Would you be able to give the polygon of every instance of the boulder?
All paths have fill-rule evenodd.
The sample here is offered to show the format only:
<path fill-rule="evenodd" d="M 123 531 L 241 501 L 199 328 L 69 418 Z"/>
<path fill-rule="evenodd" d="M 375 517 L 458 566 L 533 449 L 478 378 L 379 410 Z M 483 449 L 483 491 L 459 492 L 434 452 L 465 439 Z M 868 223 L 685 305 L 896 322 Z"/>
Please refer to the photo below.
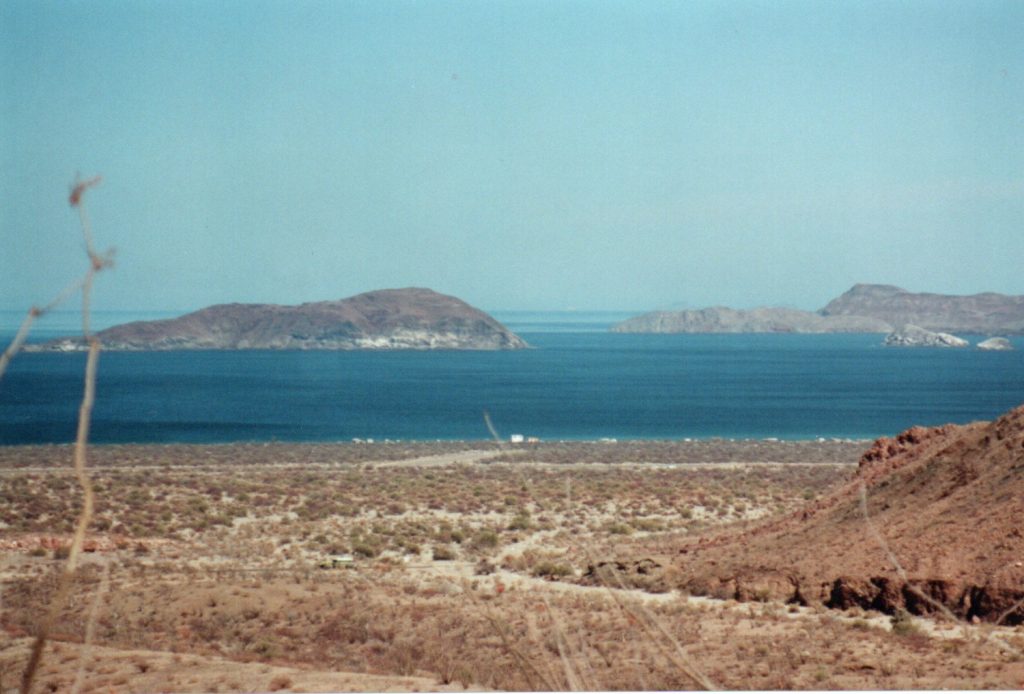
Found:
<path fill-rule="evenodd" d="M 999 337 L 993 337 L 980 342 L 977 346 L 978 349 L 989 351 L 1007 351 L 1015 349 L 1007 338 Z"/>
<path fill-rule="evenodd" d="M 970 344 L 963 339 L 947 333 L 930 331 L 914 325 L 907 324 L 887 336 L 883 342 L 885 346 L 910 347 L 940 347 L 961 348 L 966 347 Z"/>

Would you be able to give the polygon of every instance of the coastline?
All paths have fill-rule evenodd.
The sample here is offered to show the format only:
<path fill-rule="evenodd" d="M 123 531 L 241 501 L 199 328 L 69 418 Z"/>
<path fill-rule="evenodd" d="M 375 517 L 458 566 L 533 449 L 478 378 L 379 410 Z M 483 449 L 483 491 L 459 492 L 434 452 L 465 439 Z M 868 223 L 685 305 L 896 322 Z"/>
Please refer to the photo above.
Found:
<path fill-rule="evenodd" d="M 768 463 L 854 464 L 870 446 L 870 440 L 741 440 L 716 438 L 672 441 L 661 440 L 565 441 L 513 444 L 489 440 L 459 441 L 304 443 L 285 442 L 89 444 L 90 468 L 121 467 L 214 467 L 223 465 L 252 467 L 373 465 L 430 458 L 459 465 L 466 461 L 460 457 L 469 452 L 479 453 L 481 463 L 535 463 L 561 465 L 585 463 L 614 465 L 619 464 L 684 465 L 697 464 Z M 32 468 L 49 469 L 70 468 L 71 444 L 0 445 L 0 470 Z"/>

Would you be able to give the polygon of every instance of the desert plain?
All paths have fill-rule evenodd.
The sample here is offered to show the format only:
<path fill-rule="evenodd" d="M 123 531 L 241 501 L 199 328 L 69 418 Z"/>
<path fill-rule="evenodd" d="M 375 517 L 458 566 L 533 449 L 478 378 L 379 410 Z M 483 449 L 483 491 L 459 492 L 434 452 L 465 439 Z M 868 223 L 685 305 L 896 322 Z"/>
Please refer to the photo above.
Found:
<path fill-rule="evenodd" d="M 912 557 L 917 529 L 902 539 L 889 532 L 901 527 L 879 487 L 928 457 L 941 434 L 901 442 L 746 440 L 555 442 L 510 445 L 487 442 L 176 445 L 91 445 L 88 463 L 97 503 L 81 562 L 48 640 L 32 691 L 354 691 L 800 689 L 1024 688 L 1024 632 L 1012 570 L 993 609 L 980 608 L 984 592 L 966 568 L 955 585 L 977 597 L 966 608 L 928 583 L 925 592 L 948 609 L 917 599 L 915 575 L 927 578 L 947 565 Z M 0 693 L 18 691 L 34 638 L 52 603 L 82 496 L 71 467 L 71 446 L 0 446 Z M 985 537 L 987 558 L 1021 557 L 1021 539 Z M 851 490 L 859 478 L 880 502 L 870 510 Z M 836 542 L 859 548 L 854 568 L 843 568 Z M 918 486 L 944 472 L 911 470 Z"/>

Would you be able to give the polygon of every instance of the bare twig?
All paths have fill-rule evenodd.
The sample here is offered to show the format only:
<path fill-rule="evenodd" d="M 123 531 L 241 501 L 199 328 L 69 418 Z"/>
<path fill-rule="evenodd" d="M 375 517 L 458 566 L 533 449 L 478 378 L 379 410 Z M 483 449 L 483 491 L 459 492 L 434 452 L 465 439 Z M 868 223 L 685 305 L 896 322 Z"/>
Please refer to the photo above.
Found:
<path fill-rule="evenodd" d="M 69 553 L 46 617 L 42 623 L 31 649 L 29 660 L 23 673 L 20 690 L 21 694 L 29 694 L 36 674 L 42 661 L 47 639 L 66 601 L 78 564 L 86 533 L 93 516 L 95 501 L 92 485 L 87 470 L 87 445 L 95 394 L 96 373 L 100 347 L 100 341 L 91 335 L 89 325 L 91 289 L 95 275 L 111 264 L 112 253 L 100 255 L 94 250 L 88 218 L 80 202 L 84 191 L 100 182 L 99 176 L 85 181 L 76 181 L 69 198 L 70 205 L 77 207 L 90 266 L 82 280 L 70 285 L 43 309 L 32 308 L 12 344 L 5 353 L 6 359 L 0 365 L 4 368 L 23 342 L 34 319 L 68 297 L 78 289 L 82 289 L 82 332 L 88 346 L 83 397 L 80 405 L 76 437 L 73 454 L 73 468 L 83 492 L 83 506 L 78 517 Z M 92 636 L 87 629 L 87 647 Z"/>
<path fill-rule="evenodd" d="M 1024 596 L 1014 604 L 1003 612 L 995 623 L 997 626 L 1001 625 L 1006 619 L 1020 608 L 1024 607 Z"/>
<path fill-rule="evenodd" d="M 922 591 L 911 583 L 903 567 L 885 539 L 878 530 L 871 519 L 868 509 L 866 485 L 861 481 L 860 488 L 860 504 L 862 512 L 869 530 L 876 542 L 884 552 L 905 586 L 917 596 L 935 608 L 941 614 L 954 623 L 960 623 L 960 619 L 947 607 Z"/>
<path fill-rule="evenodd" d="M 548 691 L 555 691 L 553 683 L 539 671 L 533 663 L 516 648 L 510 642 L 501 623 L 492 615 L 484 613 L 484 617 L 491 625 L 493 630 L 497 633 L 505 648 L 515 659 L 532 690 L 538 690 L 533 675 L 540 681 L 540 689 Z"/>
<path fill-rule="evenodd" d="M 584 691 L 588 689 L 573 664 L 570 655 L 568 644 L 559 618 L 553 609 L 548 599 L 545 595 L 543 599 L 554 628 L 556 645 L 570 691 Z"/>
<path fill-rule="evenodd" d="M 77 694 L 81 691 L 84 680 L 86 668 L 91 658 L 91 647 L 95 634 L 97 618 L 102 600 L 109 589 L 109 580 L 110 566 L 109 562 L 105 564 L 100 584 L 94 596 L 89 610 L 84 643 L 79 658 L 79 663 L 74 682 L 71 689 L 72 694 Z"/>
<path fill-rule="evenodd" d="M 627 589 L 616 572 L 607 569 L 603 572 L 598 568 L 598 564 L 589 551 L 585 548 L 588 560 L 595 569 L 595 573 L 616 603 L 636 621 L 667 660 L 695 684 L 698 688 L 711 691 L 719 687 L 696 666 L 675 637 L 670 633 L 651 611 L 640 605 L 635 609 L 624 601 L 614 588 L 605 581 L 602 573 L 612 575 L 621 591 Z"/>
<path fill-rule="evenodd" d="M 87 281 L 91 281 L 94 271 L 90 270 L 86 275 L 73 282 L 66 287 L 47 304 L 42 307 L 32 307 L 21 324 L 14 338 L 0 357 L 0 379 L 3 375 L 9 363 L 21 348 L 27 338 L 32 326 L 36 320 L 58 306 L 79 290 L 83 288 Z M 104 262 L 109 264 L 109 257 Z"/>
<path fill-rule="evenodd" d="M 488 411 L 484 410 L 483 413 L 483 417 L 488 430 L 500 448 L 504 446 L 504 442 L 494 426 Z"/>
<path fill-rule="evenodd" d="M 627 605 L 616 592 L 602 580 L 603 584 L 620 608 L 630 614 L 669 662 L 695 684 L 699 689 L 714 690 L 718 687 L 694 664 L 679 642 L 661 623 L 653 614 L 642 605 L 636 610 Z M 583 686 L 569 659 L 563 649 L 564 644 L 563 635 L 556 622 L 556 643 L 569 686 L 574 688 Z M 484 411 L 483 416 L 489 431 L 499 446 L 505 445 L 495 428 L 488 412 Z M 566 485 L 567 500 L 571 507 L 571 485 L 568 479 Z M 597 566 L 588 548 L 583 547 L 592 565 Z M 520 469 L 524 485 L 529 487 L 529 481 Z M 615 579 L 620 582 L 620 588 L 626 589 L 616 574 Z M 601 578 L 601 572 L 597 571 L 598 577 Z M 666 640 L 671 647 L 665 645 Z"/>
<path fill-rule="evenodd" d="M 76 475 L 83 489 L 84 501 L 77 523 L 70 550 L 47 616 L 44 620 L 33 644 L 28 663 L 24 672 L 20 691 L 24 694 L 30 693 L 36 672 L 41 662 L 45 645 L 49 635 L 60 614 L 70 589 L 88 526 L 92 519 L 94 506 L 94 494 L 86 469 L 86 449 L 90 418 L 95 394 L 95 376 L 100 346 L 99 341 L 92 337 L 86 368 L 85 391 L 79 413 L 78 433 L 74 450 L 74 464 Z"/>
<path fill-rule="evenodd" d="M 945 618 L 963 627 L 965 638 L 971 635 L 971 625 L 959 618 L 947 607 L 922 591 L 916 586 L 911 583 L 905 571 L 897 557 L 874 524 L 869 514 L 867 502 L 867 492 L 866 485 L 862 482 L 860 486 L 860 501 L 861 509 L 870 532 L 893 566 L 897 574 L 908 589 L 923 600 L 937 609 Z M 1013 653 L 1017 655 L 1024 655 L 1021 650 L 994 635 L 988 630 L 979 630 L 975 632 L 999 648 Z M 1024 598 L 1002 614 L 996 624 L 997 625 L 1010 614 L 1024 604 Z"/>
<path fill-rule="evenodd" d="M 90 224 L 84 207 L 81 203 L 83 193 L 89 188 L 99 184 L 101 178 L 97 176 L 84 182 L 76 180 L 69 198 L 70 205 L 77 208 L 90 267 L 82 277 L 70 283 L 49 302 L 41 307 L 35 305 L 28 311 L 15 336 L 11 342 L 0 356 L 0 378 L 2 378 L 11 360 L 20 351 L 35 321 L 61 304 L 81 289 L 83 296 L 83 337 L 89 338 L 89 296 L 92 282 L 96 273 L 112 266 L 114 254 L 112 249 L 102 254 L 96 251 L 93 244 Z"/>

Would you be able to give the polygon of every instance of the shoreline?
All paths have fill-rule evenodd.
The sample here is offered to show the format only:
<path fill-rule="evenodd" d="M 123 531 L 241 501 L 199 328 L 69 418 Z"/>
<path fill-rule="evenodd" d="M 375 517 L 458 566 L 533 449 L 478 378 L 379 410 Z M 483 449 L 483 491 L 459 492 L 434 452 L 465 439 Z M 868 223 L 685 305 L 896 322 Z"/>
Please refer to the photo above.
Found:
<path fill-rule="evenodd" d="M 514 444 L 489 440 L 435 441 L 313 442 L 161 443 L 111 443 L 89 444 L 89 467 L 178 466 L 308 466 L 397 463 L 416 464 L 419 459 L 437 459 L 449 464 L 542 463 L 561 465 L 585 463 L 673 465 L 759 463 L 854 464 L 871 445 L 871 440 L 816 439 L 812 440 L 748 439 L 714 439 L 681 440 L 547 441 Z M 0 445 L 0 469 L 57 468 L 69 463 L 73 445 L 69 443 Z M 482 454 L 477 461 L 466 462 L 474 452 Z"/>

